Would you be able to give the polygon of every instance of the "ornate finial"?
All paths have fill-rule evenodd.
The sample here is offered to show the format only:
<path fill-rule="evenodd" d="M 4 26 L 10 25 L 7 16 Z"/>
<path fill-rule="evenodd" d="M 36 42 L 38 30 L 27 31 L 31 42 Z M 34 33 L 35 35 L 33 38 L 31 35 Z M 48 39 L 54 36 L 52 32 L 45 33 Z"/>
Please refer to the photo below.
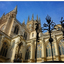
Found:
<path fill-rule="evenodd" d="M 34 19 L 34 15 L 32 13 L 32 21 Z"/>
<path fill-rule="evenodd" d="M 38 14 L 37 16 L 37 22 L 38 20 Z"/>

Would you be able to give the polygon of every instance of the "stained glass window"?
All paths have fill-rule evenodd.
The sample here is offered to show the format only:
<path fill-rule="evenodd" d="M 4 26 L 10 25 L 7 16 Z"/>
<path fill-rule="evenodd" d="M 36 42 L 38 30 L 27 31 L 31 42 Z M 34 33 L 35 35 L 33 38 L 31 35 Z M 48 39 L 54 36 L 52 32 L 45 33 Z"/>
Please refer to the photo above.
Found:
<path fill-rule="evenodd" d="M 48 57 L 52 55 L 51 52 L 51 46 L 49 42 L 46 49 L 46 56 Z M 53 43 L 52 46 L 53 56 L 55 56 L 55 47 Z"/>
<path fill-rule="evenodd" d="M 24 35 L 24 39 L 27 40 L 27 33 L 25 31 Z"/>
<path fill-rule="evenodd" d="M 16 25 L 14 29 L 14 33 L 17 34 L 18 34 L 19 29 L 20 28 Z"/>
<path fill-rule="evenodd" d="M 26 60 L 30 59 L 31 53 L 31 47 L 29 46 L 26 51 L 25 57 L 25 61 Z"/>
<path fill-rule="evenodd" d="M 64 43 L 63 45 L 64 41 L 63 38 L 61 41 L 60 39 L 59 47 L 59 51 L 60 55 L 64 55 Z"/>
<path fill-rule="evenodd" d="M 48 58 L 48 49 L 46 47 L 46 55 Z"/>
<path fill-rule="evenodd" d="M 6 57 L 8 49 L 8 46 L 6 42 L 4 42 L 1 49 L 0 54 L 1 55 L 5 57 Z"/>
<path fill-rule="evenodd" d="M 37 58 L 41 58 L 42 54 L 42 47 L 39 43 L 37 46 Z"/>
<path fill-rule="evenodd" d="M 53 56 L 55 56 L 55 47 L 53 43 L 52 46 Z"/>
<path fill-rule="evenodd" d="M 47 57 L 51 56 L 51 47 L 49 42 L 46 49 L 46 55 Z"/>
<path fill-rule="evenodd" d="M 61 47 L 59 45 L 59 52 L 61 56 Z"/>

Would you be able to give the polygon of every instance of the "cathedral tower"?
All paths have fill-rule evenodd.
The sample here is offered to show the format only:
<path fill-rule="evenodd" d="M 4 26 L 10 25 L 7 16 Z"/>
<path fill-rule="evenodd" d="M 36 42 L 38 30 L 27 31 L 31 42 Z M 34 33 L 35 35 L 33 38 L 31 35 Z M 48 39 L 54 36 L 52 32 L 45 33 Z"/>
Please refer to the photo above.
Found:
<path fill-rule="evenodd" d="M 28 16 L 27 27 L 28 31 L 29 29 L 30 35 L 30 39 L 33 38 L 37 37 L 36 36 L 36 32 L 35 30 L 36 26 L 35 23 L 37 23 L 37 21 L 40 23 L 39 28 L 41 28 L 41 26 L 40 17 L 38 20 L 38 15 L 37 14 L 37 19 L 35 21 L 34 19 L 34 15 L 32 13 L 32 19 L 30 21 Z"/>

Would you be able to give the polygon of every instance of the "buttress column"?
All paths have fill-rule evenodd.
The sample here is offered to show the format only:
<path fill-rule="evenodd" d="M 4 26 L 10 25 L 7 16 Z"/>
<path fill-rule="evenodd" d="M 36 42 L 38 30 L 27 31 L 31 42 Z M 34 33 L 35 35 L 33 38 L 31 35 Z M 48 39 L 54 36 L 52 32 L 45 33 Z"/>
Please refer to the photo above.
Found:
<path fill-rule="evenodd" d="M 59 50 L 57 40 L 56 36 L 54 36 L 54 40 L 55 50 L 56 61 L 59 61 Z"/>
<path fill-rule="evenodd" d="M 41 40 L 42 44 L 42 62 L 46 61 L 46 52 L 45 43 L 44 39 Z"/>
<path fill-rule="evenodd" d="M 34 62 L 35 58 L 35 46 L 34 41 L 31 41 L 31 56 L 30 60 L 32 61 L 29 62 Z"/>

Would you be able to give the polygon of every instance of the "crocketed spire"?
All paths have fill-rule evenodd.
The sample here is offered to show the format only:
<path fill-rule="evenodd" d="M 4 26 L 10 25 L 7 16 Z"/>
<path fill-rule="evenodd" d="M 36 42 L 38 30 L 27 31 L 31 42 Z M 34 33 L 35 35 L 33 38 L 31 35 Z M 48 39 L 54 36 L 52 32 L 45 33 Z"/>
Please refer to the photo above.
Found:
<path fill-rule="evenodd" d="M 32 20 L 34 20 L 34 15 L 32 13 Z"/>
<path fill-rule="evenodd" d="M 38 14 L 37 16 L 37 22 L 38 20 Z"/>
<path fill-rule="evenodd" d="M 17 6 L 16 6 L 13 11 L 14 12 L 17 14 Z"/>

